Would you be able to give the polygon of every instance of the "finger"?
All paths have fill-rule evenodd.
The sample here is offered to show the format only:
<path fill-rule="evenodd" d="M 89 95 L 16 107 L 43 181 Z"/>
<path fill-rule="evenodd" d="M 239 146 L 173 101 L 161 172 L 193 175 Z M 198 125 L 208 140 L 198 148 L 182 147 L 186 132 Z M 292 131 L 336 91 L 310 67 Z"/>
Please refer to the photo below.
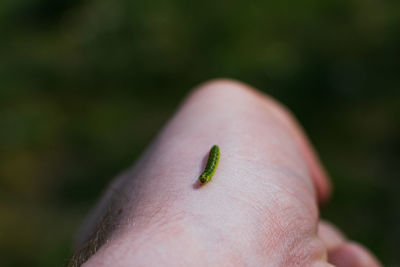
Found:
<path fill-rule="evenodd" d="M 320 221 L 318 228 L 318 235 L 319 237 L 325 245 L 328 251 L 328 259 L 329 263 L 333 264 L 338 267 L 371 267 L 380 266 L 380 265 L 376 258 L 365 248 L 359 244 L 352 242 L 347 241 L 343 233 L 332 224 L 328 222 L 324 221 Z"/>
<path fill-rule="evenodd" d="M 347 242 L 340 245 L 334 249 L 328 252 L 328 261 L 336 266 L 341 267 L 377 267 L 381 266 L 377 260 L 366 248 L 359 244 L 351 242 Z"/>
<path fill-rule="evenodd" d="M 345 238 L 344 234 L 337 229 L 334 225 L 328 222 L 324 221 L 320 221 L 318 225 L 318 237 L 322 240 L 326 247 L 328 251 L 333 249 L 345 242 Z"/>

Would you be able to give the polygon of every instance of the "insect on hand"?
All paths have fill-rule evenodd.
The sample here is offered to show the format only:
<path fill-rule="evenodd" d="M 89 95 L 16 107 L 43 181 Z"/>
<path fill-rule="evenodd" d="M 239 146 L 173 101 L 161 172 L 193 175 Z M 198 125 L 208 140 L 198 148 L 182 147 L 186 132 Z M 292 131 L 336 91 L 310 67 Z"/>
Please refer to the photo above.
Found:
<path fill-rule="evenodd" d="M 214 145 L 211 149 L 209 153 L 209 157 L 204 171 L 199 177 L 199 179 L 200 183 L 204 184 L 210 181 L 217 167 L 220 155 L 220 150 L 218 146 L 216 145 Z"/>

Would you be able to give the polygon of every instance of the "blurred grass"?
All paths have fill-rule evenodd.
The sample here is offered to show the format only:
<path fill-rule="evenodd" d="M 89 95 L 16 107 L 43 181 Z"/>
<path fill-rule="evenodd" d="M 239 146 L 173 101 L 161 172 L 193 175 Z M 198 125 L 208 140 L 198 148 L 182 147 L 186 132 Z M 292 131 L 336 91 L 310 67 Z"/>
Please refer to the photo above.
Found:
<path fill-rule="evenodd" d="M 335 194 L 331 203 L 321 211 L 324 217 L 338 224 L 352 238 L 365 244 L 375 252 L 386 266 L 399 266 L 400 216 L 399 207 L 400 95 L 399 56 L 400 38 L 400 1 L 359 0 L 261 1 L 240 2 L 212 1 L 189 2 L 180 0 L 170 1 L 86 0 L 1 0 L 0 5 L 0 255 L 2 266 L 62 266 L 70 255 L 73 236 L 81 220 L 110 179 L 133 162 L 170 116 L 189 89 L 198 83 L 214 77 L 231 77 L 247 82 L 279 99 L 292 109 L 304 126 L 319 151 L 335 185 Z"/>

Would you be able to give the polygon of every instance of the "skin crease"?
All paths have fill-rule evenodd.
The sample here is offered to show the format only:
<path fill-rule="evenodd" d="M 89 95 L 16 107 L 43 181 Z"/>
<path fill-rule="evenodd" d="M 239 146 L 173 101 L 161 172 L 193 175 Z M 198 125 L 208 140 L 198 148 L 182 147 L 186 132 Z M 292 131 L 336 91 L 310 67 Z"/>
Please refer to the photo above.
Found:
<path fill-rule="evenodd" d="M 327 201 L 331 190 L 329 181 L 314 152 L 301 129 L 287 110 L 274 100 L 243 84 L 232 80 L 215 80 L 199 86 L 187 97 L 178 111 L 135 165 L 114 180 L 85 223 L 79 236 L 78 247 L 95 229 L 96 225 L 105 214 L 111 214 L 113 224 L 108 230 L 101 247 L 83 266 L 91 266 L 333 266 L 328 263 L 328 255 L 334 260 L 335 266 L 380 266 L 373 256 L 363 248 L 346 241 L 343 235 L 327 223 L 319 223 L 318 204 Z M 196 187 L 197 179 L 204 169 L 204 157 L 208 156 L 209 148 L 218 143 L 221 152 L 218 167 L 211 181 L 203 186 Z M 341 257 L 347 257 L 341 262 L 337 259 Z"/>

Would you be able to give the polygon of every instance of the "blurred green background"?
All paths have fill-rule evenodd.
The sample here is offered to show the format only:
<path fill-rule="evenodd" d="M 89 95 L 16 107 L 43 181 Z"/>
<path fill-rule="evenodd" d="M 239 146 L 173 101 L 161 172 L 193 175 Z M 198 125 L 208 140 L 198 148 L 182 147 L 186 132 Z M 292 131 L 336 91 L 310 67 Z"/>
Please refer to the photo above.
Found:
<path fill-rule="evenodd" d="M 77 227 L 111 178 L 133 163 L 171 115 L 190 88 L 210 78 L 227 77 L 239 79 L 265 91 L 290 107 L 304 126 L 333 179 L 335 194 L 330 204 L 323 209 L 322 215 L 340 226 L 349 237 L 363 243 L 376 253 L 385 266 L 399 266 L 400 225 L 400 182 L 399 178 L 400 124 L 400 1 L 384 0 L 225 1 L 156 0 L 152 1 L 116 0 L 0 0 L 0 257 L 2 266 L 63 266 L 71 253 L 71 247 Z"/>

